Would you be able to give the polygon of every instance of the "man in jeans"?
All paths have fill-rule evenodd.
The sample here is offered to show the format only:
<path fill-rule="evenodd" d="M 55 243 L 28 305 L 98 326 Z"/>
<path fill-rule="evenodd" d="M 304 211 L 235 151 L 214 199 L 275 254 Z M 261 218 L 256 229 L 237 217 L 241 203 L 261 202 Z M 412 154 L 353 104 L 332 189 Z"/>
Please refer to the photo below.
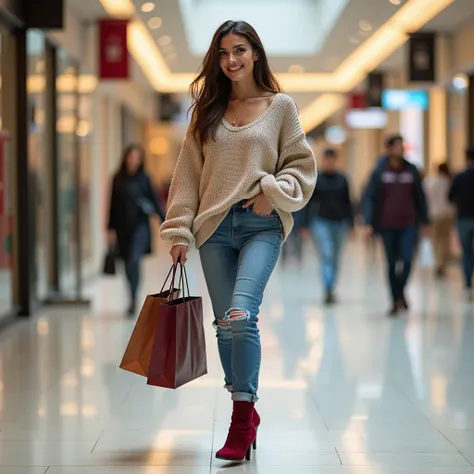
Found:
<path fill-rule="evenodd" d="M 419 172 L 415 166 L 404 158 L 404 150 L 403 137 L 396 135 L 386 139 L 386 155 L 379 160 L 371 176 L 364 198 L 364 214 L 366 226 L 366 234 L 369 236 L 376 232 L 380 234 L 384 245 L 388 266 L 388 274 L 392 299 L 392 306 L 389 314 L 395 316 L 400 309 L 409 309 L 404 290 L 410 274 L 415 246 L 417 241 L 419 224 L 428 225 L 428 210 Z"/>
<path fill-rule="evenodd" d="M 306 221 L 315 240 L 321 259 L 321 270 L 323 283 L 325 291 L 325 304 L 331 304 L 335 302 L 334 288 L 336 283 L 340 256 L 341 251 L 348 229 L 353 227 L 353 212 L 350 197 L 348 182 L 344 174 L 336 170 L 337 154 L 334 149 L 326 149 L 319 170 L 318 179 L 314 193 L 306 208 Z"/>
<path fill-rule="evenodd" d="M 464 171 L 458 174 L 453 181 L 449 193 L 448 198 L 457 207 L 457 228 L 462 248 L 462 264 L 464 272 L 466 288 L 466 296 L 469 301 L 472 301 L 474 296 L 472 290 L 472 280 L 474 265 L 474 165 L 474 148 L 471 148 L 466 151 L 466 159 L 467 165 Z"/>

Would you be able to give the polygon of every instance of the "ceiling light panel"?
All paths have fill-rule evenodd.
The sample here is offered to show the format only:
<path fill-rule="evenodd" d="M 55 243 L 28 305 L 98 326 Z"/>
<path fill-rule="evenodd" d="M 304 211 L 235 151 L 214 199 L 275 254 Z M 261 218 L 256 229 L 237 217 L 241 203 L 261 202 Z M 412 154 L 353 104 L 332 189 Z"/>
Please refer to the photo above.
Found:
<path fill-rule="evenodd" d="M 155 10 L 156 5 L 152 2 L 145 2 L 147 3 L 143 3 L 141 7 L 141 11 L 145 13 L 149 13 Z"/>
<path fill-rule="evenodd" d="M 148 20 L 148 25 L 150 29 L 159 29 L 162 25 L 162 18 L 160 17 L 153 17 Z"/>

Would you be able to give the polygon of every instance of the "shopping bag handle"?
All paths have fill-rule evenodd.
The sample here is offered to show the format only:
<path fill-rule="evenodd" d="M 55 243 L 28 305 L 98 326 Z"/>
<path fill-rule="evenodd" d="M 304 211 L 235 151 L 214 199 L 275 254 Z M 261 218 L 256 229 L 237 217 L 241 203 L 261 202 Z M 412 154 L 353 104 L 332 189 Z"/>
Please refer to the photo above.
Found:
<path fill-rule="evenodd" d="M 186 301 L 186 294 L 185 289 L 187 290 L 188 300 L 190 299 L 190 295 L 189 286 L 185 265 L 179 263 L 181 272 L 180 273 L 180 288 L 181 290 L 182 288 L 184 301 Z M 184 286 L 184 281 L 186 284 L 186 289 Z M 184 274 L 184 278 L 183 280 L 183 276 Z"/>
<path fill-rule="evenodd" d="M 173 301 L 176 298 L 173 298 L 173 294 L 172 290 L 174 287 L 176 275 L 178 265 L 179 263 L 180 270 L 179 285 L 179 289 L 182 290 L 184 301 L 186 301 L 186 289 L 187 291 L 187 298 L 189 301 L 190 297 L 189 285 L 186 271 L 185 266 L 181 263 L 178 257 L 178 263 L 170 268 L 170 274 L 172 270 L 172 276 L 171 281 L 168 298 L 169 298 L 169 301 Z M 184 285 L 185 282 L 186 288 Z"/>
<path fill-rule="evenodd" d="M 160 291 L 160 293 L 162 293 L 169 278 L 173 269 L 173 267 L 171 267 L 167 276 L 164 282 Z M 171 291 L 171 288 L 170 289 Z"/>

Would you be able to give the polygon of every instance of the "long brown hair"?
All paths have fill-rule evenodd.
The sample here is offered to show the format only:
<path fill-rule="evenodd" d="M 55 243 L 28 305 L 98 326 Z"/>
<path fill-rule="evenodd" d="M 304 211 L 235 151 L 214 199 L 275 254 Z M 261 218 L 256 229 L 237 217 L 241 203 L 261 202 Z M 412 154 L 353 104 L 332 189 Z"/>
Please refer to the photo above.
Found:
<path fill-rule="evenodd" d="M 118 170 L 116 174 L 116 178 L 120 179 L 124 179 L 127 175 L 127 159 L 130 153 L 134 151 L 138 151 L 140 158 L 140 164 L 137 170 L 137 173 L 141 173 L 144 172 L 145 154 L 145 150 L 140 144 L 136 143 L 128 144 L 124 149 L 122 153 L 120 165 Z"/>
<path fill-rule="evenodd" d="M 193 119 L 191 127 L 192 134 L 203 143 L 209 139 L 214 139 L 219 124 L 225 113 L 231 93 L 231 80 L 221 71 L 219 51 L 222 38 L 231 33 L 245 37 L 250 44 L 258 59 L 255 63 L 253 74 L 257 85 L 261 90 L 274 93 L 281 92 L 280 86 L 276 78 L 270 69 L 263 45 L 255 29 L 245 21 L 225 21 L 214 34 L 210 47 L 204 58 L 200 73 L 190 86 L 190 91 L 193 101 L 191 108 L 193 112 Z"/>

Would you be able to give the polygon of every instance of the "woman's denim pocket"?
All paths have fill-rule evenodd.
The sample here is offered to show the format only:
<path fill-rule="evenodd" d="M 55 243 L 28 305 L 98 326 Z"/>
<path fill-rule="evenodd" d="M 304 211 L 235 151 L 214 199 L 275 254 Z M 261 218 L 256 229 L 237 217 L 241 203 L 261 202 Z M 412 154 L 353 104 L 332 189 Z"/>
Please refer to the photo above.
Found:
<path fill-rule="evenodd" d="M 274 218 L 278 217 L 278 216 L 277 212 L 273 209 L 269 215 L 263 215 L 257 214 L 254 210 L 252 205 L 250 208 L 252 215 L 258 218 L 266 220 L 274 219 Z"/>

